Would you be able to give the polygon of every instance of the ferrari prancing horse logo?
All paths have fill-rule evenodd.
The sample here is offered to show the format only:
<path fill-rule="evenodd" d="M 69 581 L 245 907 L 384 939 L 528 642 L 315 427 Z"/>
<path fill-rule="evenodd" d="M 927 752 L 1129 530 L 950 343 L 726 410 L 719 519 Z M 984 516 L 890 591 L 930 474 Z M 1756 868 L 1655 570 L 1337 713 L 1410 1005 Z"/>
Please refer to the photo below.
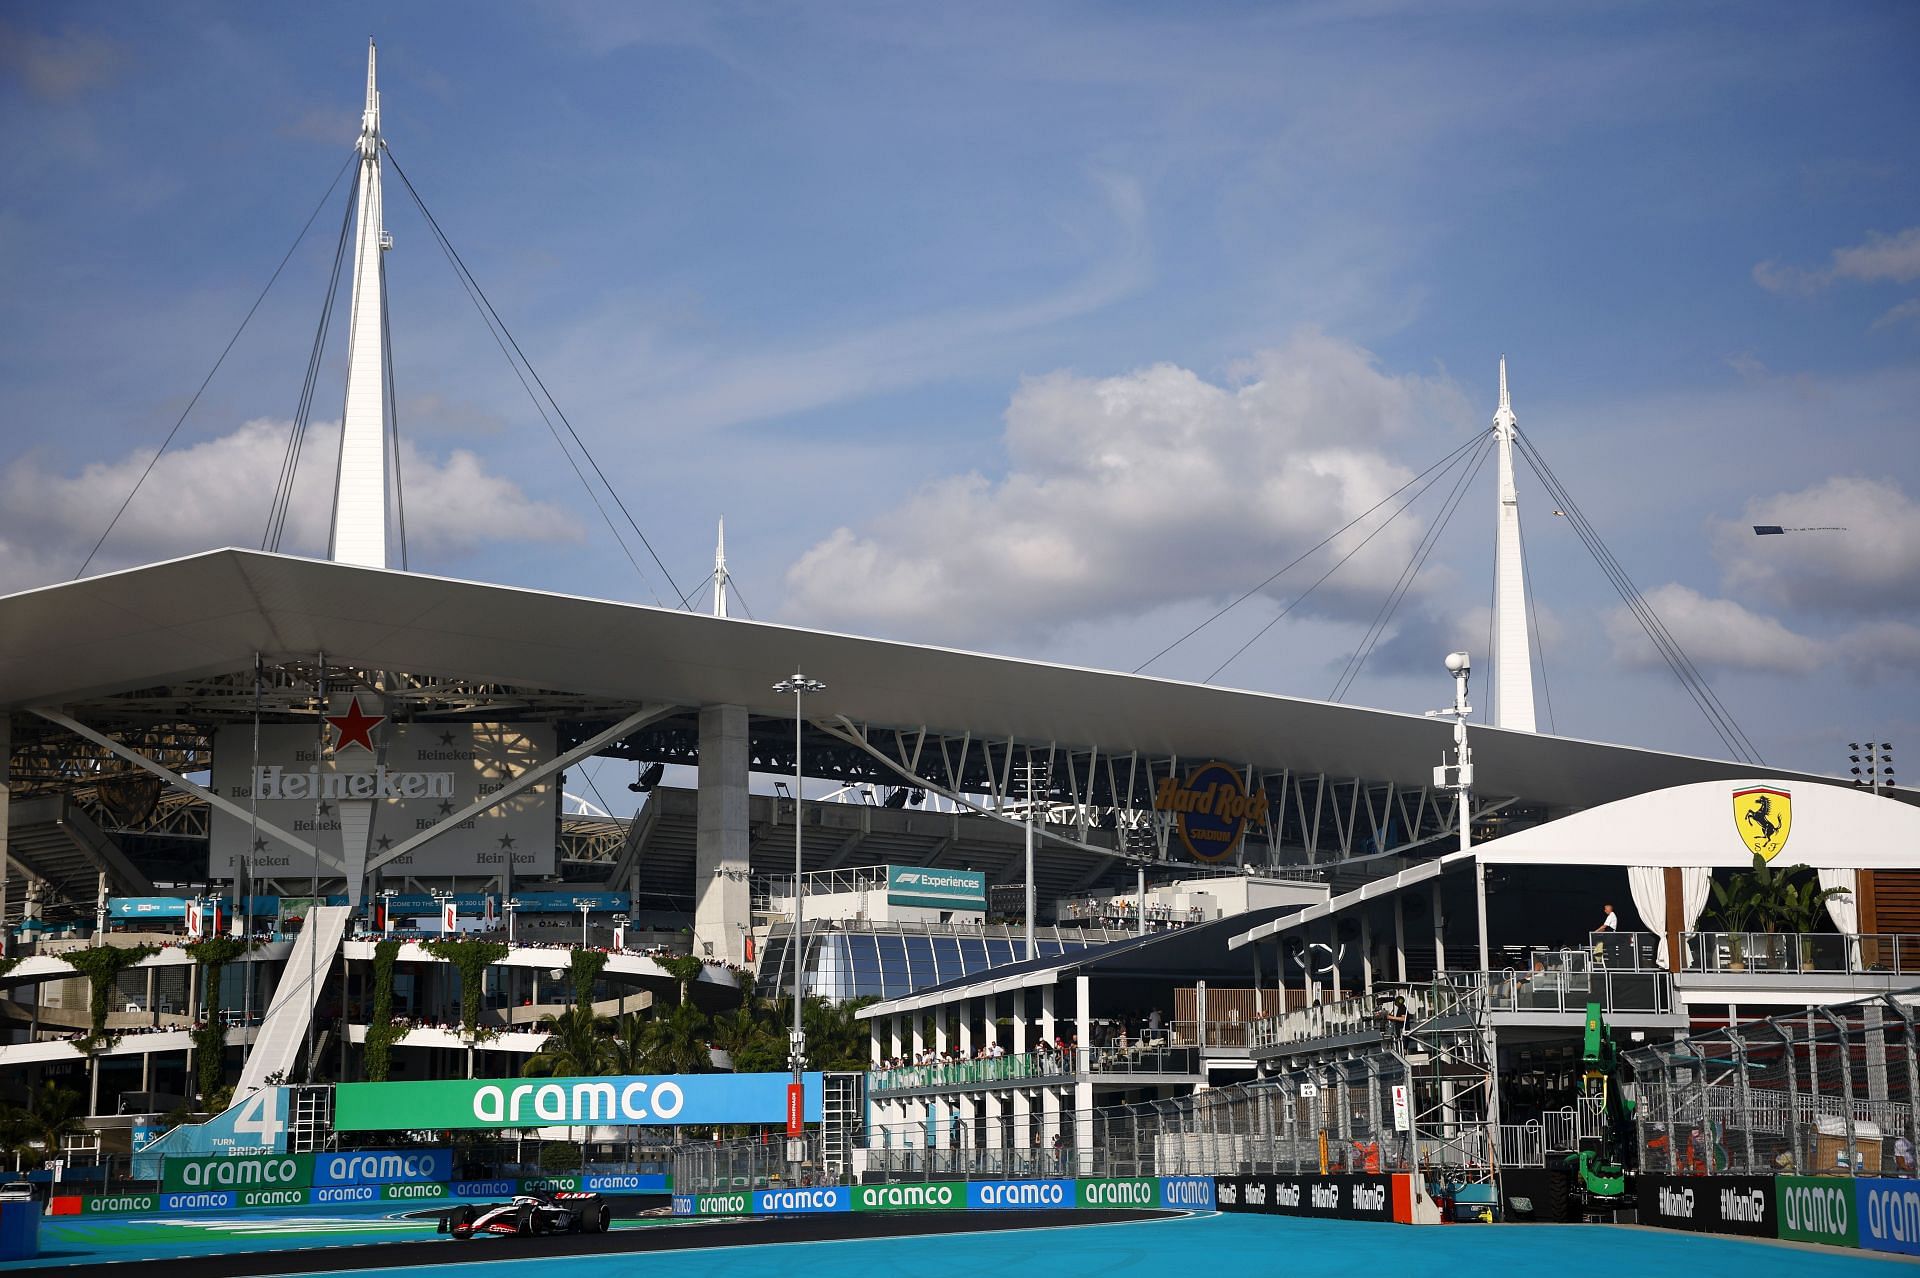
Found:
<path fill-rule="evenodd" d="M 1769 863 L 1782 851 L 1790 833 L 1792 806 L 1790 792 L 1772 787 L 1756 787 L 1737 791 L 1732 795 L 1736 828 L 1748 849 Z"/>

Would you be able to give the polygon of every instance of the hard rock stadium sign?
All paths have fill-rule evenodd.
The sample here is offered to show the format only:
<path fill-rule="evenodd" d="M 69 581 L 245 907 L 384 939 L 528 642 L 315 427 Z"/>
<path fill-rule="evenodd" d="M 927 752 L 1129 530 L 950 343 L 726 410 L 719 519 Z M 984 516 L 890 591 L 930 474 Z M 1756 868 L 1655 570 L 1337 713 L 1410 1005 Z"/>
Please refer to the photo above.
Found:
<path fill-rule="evenodd" d="M 1170 776 L 1160 780 L 1155 790 L 1154 809 L 1173 814 L 1181 843 L 1195 859 L 1207 862 L 1220 862 L 1235 854 L 1250 827 L 1267 827 L 1270 802 L 1264 788 L 1249 793 L 1239 774 L 1225 764 L 1215 761 L 1196 767 L 1183 781 Z"/>

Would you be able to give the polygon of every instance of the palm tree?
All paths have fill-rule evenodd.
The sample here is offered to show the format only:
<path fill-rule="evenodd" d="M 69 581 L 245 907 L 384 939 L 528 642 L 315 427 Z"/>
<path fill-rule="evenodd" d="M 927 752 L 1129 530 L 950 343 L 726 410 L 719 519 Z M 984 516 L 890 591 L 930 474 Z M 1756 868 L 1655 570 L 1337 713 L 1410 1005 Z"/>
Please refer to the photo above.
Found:
<path fill-rule="evenodd" d="M 635 1014 L 622 1014 L 615 1023 L 615 1032 L 609 1044 L 611 1072 L 621 1075 L 632 1075 L 648 1072 L 648 1029 L 651 1019 Z"/>
<path fill-rule="evenodd" d="M 643 1033 L 644 1057 L 652 1073 L 708 1073 L 712 1069 L 709 1047 L 709 1024 L 706 1016 L 691 1003 L 681 1003 L 665 1014 L 657 1014 L 646 1022 Z"/>
<path fill-rule="evenodd" d="M 589 1008 L 571 1007 L 542 1019 L 539 1026 L 549 1035 L 541 1047 L 523 1066 L 522 1074 L 526 1076 L 572 1077 L 602 1075 L 610 1072 L 613 1062 L 613 1042 L 604 1036 L 604 1024 Z"/>
<path fill-rule="evenodd" d="M 803 1005 L 803 1022 L 806 1029 L 809 1064 L 818 1070 L 866 1070 L 870 1055 L 870 1035 L 866 1023 L 857 1019 L 855 1013 L 871 999 L 834 1003 L 822 998 L 808 998 Z"/>
<path fill-rule="evenodd" d="M 79 1093 L 62 1088 L 50 1080 L 42 1083 L 38 1091 L 32 1094 L 32 1107 L 25 1117 L 24 1129 L 28 1140 L 38 1146 L 44 1158 L 59 1158 L 62 1138 L 80 1130 L 82 1126 L 80 1113 L 83 1103 Z"/>
<path fill-rule="evenodd" d="M 713 1019 L 713 1044 L 729 1053 L 736 1072 L 746 1073 L 776 1070 L 784 1064 L 785 1040 L 777 1025 L 777 1019 L 769 1005 L 753 1000 Z"/>

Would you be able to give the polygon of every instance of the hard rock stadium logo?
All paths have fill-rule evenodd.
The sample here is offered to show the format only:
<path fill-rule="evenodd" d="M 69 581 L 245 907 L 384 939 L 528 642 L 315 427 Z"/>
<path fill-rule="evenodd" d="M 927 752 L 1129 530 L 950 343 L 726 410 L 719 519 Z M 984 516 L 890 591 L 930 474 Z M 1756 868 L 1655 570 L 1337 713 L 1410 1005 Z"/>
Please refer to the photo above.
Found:
<path fill-rule="evenodd" d="M 1184 782 L 1169 776 L 1158 781 L 1153 805 L 1157 811 L 1172 813 L 1181 842 L 1195 859 L 1214 863 L 1233 856 L 1250 826 L 1267 826 L 1269 802 L 1264 788 L 1249 794 L 1238 773 L 1218 761 L 1204 764 L 1190 772 Z"/>
<path fill-rule="evenodd" d="M 1769 863 L 1783 850 L 1791 831 L 1792 803 L 1790 792 L 1772 787 L 1753 787 L 1733 792 L 1732 798 L 1736 828 L 1746 848 Z"/>

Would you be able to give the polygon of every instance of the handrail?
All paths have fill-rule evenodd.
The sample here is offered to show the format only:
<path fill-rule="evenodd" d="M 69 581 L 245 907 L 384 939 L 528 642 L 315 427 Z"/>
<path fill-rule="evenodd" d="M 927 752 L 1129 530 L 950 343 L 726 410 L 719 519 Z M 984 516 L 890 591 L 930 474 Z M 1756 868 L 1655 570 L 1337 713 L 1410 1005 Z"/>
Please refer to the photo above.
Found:
<path fill-rule="evenodd" d="M 1685 971 L 1706 974 L 1753 972 L 1794 972 L 1855 975 L 1920 975 L 1920 934 L 1773 933 L 1699 931 L 1682 933 L 1682 945 L 1685 952 Z"/>
<path fill-rule="evenodd" d="M 1059 1075 L 1072 1072 L 1069 1062 L 1058 1054 L 1029 1052 L 985 1059 L 912 1065 L 869 1071 L 869 1091 L 873 1093 L 934 1087 L 959 1086 Z"/>

